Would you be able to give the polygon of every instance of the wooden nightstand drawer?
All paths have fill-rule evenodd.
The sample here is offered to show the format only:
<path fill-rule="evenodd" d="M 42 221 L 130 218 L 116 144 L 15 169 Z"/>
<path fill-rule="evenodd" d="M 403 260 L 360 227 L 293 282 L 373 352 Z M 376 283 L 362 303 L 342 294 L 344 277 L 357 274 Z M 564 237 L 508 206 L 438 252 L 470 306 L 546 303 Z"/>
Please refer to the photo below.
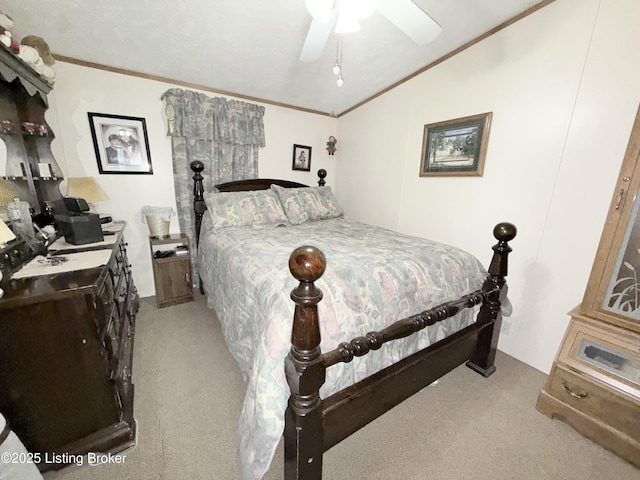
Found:
<path fill-rule="evenodd" d="M 600 385 L 597 381 L 581 374 L 576 373 L 557 365 L 551 373 L 546 389 L 549 394 L 567 404 L 584 413 L 600 420 L 635 439 L 640 441 L 640 403 L 629 396 L 615 393 L 610 389 Z"/>

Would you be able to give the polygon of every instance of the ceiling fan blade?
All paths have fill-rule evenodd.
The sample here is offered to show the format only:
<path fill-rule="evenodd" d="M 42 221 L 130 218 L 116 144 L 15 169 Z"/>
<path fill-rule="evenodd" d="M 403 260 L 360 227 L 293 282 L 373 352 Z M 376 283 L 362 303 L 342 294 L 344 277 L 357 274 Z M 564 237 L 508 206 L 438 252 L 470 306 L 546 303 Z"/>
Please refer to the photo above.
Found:
<path fill-rule="evenodd" d="M 378 10 L 381 13 L 415 42 L 419 45 L 424 45 L 434 40 L 442 31 L 442 27 L 425 12 L 410 0 L 382 0 Z"/>
<path fill-rule="evenodd" d="M 311 24 L 306 37 L 299 59 L 304 62 L 311 62 L 317 60 L 321 55 L 330 35 L 337 18 L 337 11 L 334 9 L 328 22 L 326 23 L 322 23 L 314 19 Z"/>

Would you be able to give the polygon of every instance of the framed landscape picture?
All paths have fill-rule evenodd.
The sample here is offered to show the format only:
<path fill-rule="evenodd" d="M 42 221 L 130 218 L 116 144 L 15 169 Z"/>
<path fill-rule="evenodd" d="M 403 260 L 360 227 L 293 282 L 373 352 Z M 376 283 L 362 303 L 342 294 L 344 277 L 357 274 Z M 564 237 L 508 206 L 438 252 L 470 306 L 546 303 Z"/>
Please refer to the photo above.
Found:
<path fill-rule="evenodd" d="M 99 170 L 100 174 L 153 174 L 147 134 L 145 118 L 130 117 L 89 112 L 88 114 L 92 137 Z"/>
<path fill-rule="evenodd" d="M 492 112 L 475 115 L 426 125 L 424 129 L 420 176 L 482 176 L 483 172 Z"/>

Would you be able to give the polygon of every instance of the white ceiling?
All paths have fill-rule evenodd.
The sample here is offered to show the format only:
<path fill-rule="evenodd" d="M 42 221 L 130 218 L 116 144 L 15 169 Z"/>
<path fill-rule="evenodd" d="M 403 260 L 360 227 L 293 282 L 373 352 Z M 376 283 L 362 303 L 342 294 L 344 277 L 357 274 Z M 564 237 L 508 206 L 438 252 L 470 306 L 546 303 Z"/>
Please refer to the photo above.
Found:
<path fill-rule="evenodd" d="M 422 47 L 417 45 L 378 12 L 361 22 L 362 30 L 344 36 L 343 57 L 344 86 L 338 88 L 331 70 L 336 60 L 336 35 L 332 34 L 320 60 L 305 64 L 298 59 L 311 19 L 302 0 L 69 0 L 54 2 L 38 0 L 2 0 L 1 10 L 14 19 L 13 36 L 18 40 L 27 35 L 38 35 L 46 40 L 54 54 L 207 87 L 232 94 L 328 113 L 339 114 L 376 94 L 531 7 L 548 0 L 412 0 L 443 27 L 443 31 L 435 41 Z"/>

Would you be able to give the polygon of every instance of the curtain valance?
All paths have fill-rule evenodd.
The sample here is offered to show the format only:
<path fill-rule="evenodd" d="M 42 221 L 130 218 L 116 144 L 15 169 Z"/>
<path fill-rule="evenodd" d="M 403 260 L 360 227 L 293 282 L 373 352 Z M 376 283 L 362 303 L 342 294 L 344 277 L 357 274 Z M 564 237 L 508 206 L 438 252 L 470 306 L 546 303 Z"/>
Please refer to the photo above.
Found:
<path fill-rule="evenodd" d="M 192 91 L 179 89 L 171 89 L 163 94 L 162 98 L 166 103 L 166 111 L 168 123 L 168 136 L 210 140 L 218 142 L 242 145 L 265 146 L 264 116 L 265 108 L 256 104 L 252 104 L 236 100 L 230 100 L 220 97 L 210 97 L 204 94 Z"/>
<path fill-rule="evenodd" d="M 189 236 L 191 245 L 193 271 L 197 273 L 197 249 L 195 235 L 195 221 L 193 209 L 193 173 L 190 169 L 191 161 L 198 160 L 204 164 L 204 182 L 205 192 L 210 192 L 216 184 L 237 180 L 258 178 L 258 170 L 259 148 L 265 146 L 264 116 L 265 108 L 259 105 L 217 97 L 210 97 L 201 93 L 176 88 L 167 90 L 161 98 L 165 103 L 165 110 L 168 123 L 168 134 L 171 138 L 174 176 L 174 185 L 180 230 Z"/>

